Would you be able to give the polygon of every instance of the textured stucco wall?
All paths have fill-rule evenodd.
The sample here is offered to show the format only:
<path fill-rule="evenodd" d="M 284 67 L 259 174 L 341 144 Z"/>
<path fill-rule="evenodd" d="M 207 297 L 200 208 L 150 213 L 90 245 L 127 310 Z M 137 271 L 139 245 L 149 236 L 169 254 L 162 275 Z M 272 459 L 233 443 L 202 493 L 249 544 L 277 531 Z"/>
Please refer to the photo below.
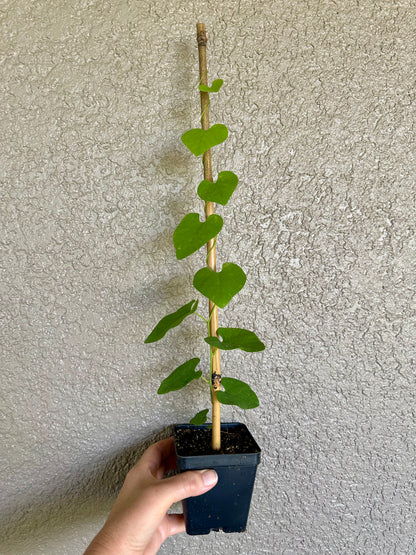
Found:
<path fill-rule="evenodd" d="M 247 285 L 220 317 L 221 324 L 254 328 L 267 345 L 265 353 L 223 355 L 224 374 L 242 368 L 247 381 L 256 381 L 261 407 L 246 414 L 230 407 L 223 410 L 226 420 L 245 420 L 264 449 L 248 530 L 244 535 L 171 538 L 161 553 L 260 554 L 416 553 L 415 434 L 414 390 L 416 370 L 415 331 L 415 5 L 411 0 L 207 1 L 13 0 L 2 4 L 1 125 L 1 448 L 1 518 L 6 534 L 0 551 L 6 555 L 80 554 L 101 525 L 127 469 L 150 441 L 167 435 L 169 423 L 186 420 L 206 403 L 202 386 L 190 384 L 186 397 L 176 393 L 160 399 L 155 393 L 162 378 L 186 357 L 207 353 L 197 326 L 190 321 L 153 347 L 142 344 L 151 326 L 162 316 L 193 298 L 192 273 L 204 262 L 202 253 L 177 263 L 171 241 L 173 229 L 188 210 L 202 210 L 194 191 L 201 178 L 200 166 L 179 142 L 182 132 L 198 124 L 196 21 L 205 21 L 209 33 L 209 76 L 225 79 L 224 91 L 212 101 L 211 121 L 225 123 L 230 128 L 230 140 L 213 152 L 214 171 L 233 170 L 240 176 L 240 188 L 224 210 L 225 225 L 218 241 L 218 260 L 239 262 L 248 275 Z"/>

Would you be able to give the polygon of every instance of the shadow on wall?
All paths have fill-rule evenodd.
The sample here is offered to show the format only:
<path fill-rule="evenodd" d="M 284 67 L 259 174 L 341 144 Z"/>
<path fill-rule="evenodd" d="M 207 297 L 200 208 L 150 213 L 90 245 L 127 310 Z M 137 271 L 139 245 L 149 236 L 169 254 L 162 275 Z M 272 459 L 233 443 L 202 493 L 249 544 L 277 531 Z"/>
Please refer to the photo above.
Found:
<path fill-rule="evenodd" d="M 74 527 L 74 534 L 82 535 L 82 525 L 106 517 L 129 469 L 135 464 L 147 447 L 156 441 L 168 437 L 173 432 L 170 426 L 150 437 L 106 459 L 103 455 L 100 460 L 94 459 L 89 467 L 74 468 L 68 476 L 57 475 L 53 483 L 45 486 L 40 485 L 39 491 L 27 492 L 23 503 L 10 501 L 7 512 L 0 508 L 0 525 L 2 532 L 0 553 L 32 553 L 33 548 L 44 540 L 58 537 L 59 533 Z M 163 183 L 167 183 L 163 204 L 169 209 L 169 214 L 177 220 L 192 207 L 186 205 L 186 195 L 179 194 L 183 188 L 187 187 L 189 173 L 196 167 L 179 140 L 181 132 L 186 130 L 189 126 L 194 106 L 199 99 L 189 93 L 195 94 L 195 76 L 192 71 L 194 50 L 188 44 L 180 43 L 173 55 L 177 64 L 171 82 L 175 92 L 172 96 L 172 103 L 168 106 L 168 126 L 177 129 L 178 137 L 172 145 L 164 143 L 157 153 L 155 167 Z M 171 238 L 173 231 L 169 228 L 144 245 L 140 244 L 140 252 L 146 252 L 153 258 L 159 253 L 160 263 L 164 261 L 164 252 L 172 247 Z M 164 294 L 168 295 L 173 286 L 176 292 L 177 282 L 166 284 Z M 46 552 L 41 549 L 37 553 Z"/>
<path fill-rule="evenodd" d="M 60 531 L 75 525 L 82 536 L 79 524 L 94 518 L 106 518 L 110 509 L 127 473 L 139 459 L 143 453 L 151 444 L 172 435 L 172 427 L 170 426 L 135 445 L 125 449 L 108 460 L 92 464 L 90 468 L 58 488 L 51 488 L 24 505 L 17 506 L 7 514 L 1 514 L 0 525 L 2 532 L 1 553 L 18 553 L 19 544 L 31 544 L 45 537 L 50 538 L 58 535 Z M 60 484 L 65 483 L 60 479 Z"/>

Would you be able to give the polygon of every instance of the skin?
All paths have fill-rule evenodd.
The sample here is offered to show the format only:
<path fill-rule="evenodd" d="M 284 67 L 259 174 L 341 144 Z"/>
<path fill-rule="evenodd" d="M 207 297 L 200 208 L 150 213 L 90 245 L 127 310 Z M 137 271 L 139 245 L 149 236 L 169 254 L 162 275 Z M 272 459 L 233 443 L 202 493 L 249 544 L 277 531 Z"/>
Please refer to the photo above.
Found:
<path fill-rule="evenodd" d="M 155 555 L 165 539 L 175 534 L 186 531 L 183 514 L 166 514 L 172 504 L 186 498 L 203 494 L 216 485 L 218 477 L 214 470 L 188 471 L 169 478 L 162 479 L 166 472 L 176 467 L 176 459 L 174 450 L 173 437 L 158 442 L 147 449 L 140 460 L 129 472 L 105 524 L 87 549 L 84 555 Z"/>

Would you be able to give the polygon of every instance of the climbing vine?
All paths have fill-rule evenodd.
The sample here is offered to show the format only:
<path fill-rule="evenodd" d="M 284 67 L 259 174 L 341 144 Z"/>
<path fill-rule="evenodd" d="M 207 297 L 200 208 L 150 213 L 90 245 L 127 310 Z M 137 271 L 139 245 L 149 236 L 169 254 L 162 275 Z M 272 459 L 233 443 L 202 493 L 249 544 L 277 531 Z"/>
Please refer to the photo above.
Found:
<path fill-rule="evenodd" d="M 218 272 L 210 257 L 215 256 L 216 238 L 223 226 L 223 217 L 213 213 L 207 216 L 207 204 L 211 203 L 211 212 L 215 203 L 225 206 L 231 198 L 238 184 L 238 177 L 231 171 L 220 171 L 215 182 L 208 179 L 202 180 L 197 189 L 198 196 L 204 203 L 206 219 L 201 222 L 199 213 L 188 213 L 181 221 L 173 233 L 173 243 L 177 259 L 181 260 L 193 254 L 203 247 L 207 246 L 207 266 L 198 270 L 193 279 L 193 287 L 211 302 L 208 318 L 197 312 L 199 301 L 193 300 L 161 319 L 147 337 L 144 343 L 152 343 L 163 338 L 168 331 L 181 324 L 183 320 L 193 314 L 206 323 L 207 335 L 204 339 L 209 346 L 210 360 L 210 375 L 208 379 L 199 368 L 200 358 L 192 358 L 183 363 L 163 380 L 158 390 L 158 394 L 165 394 L 181 389 L 194 380 L 201 380 L 209 386 L 212 406 L 216 402 L 228 405 L 235 405 L 243 409 L 256 408 L 259 404 L 257 396 L 248 384 L 236 378 L 222 377 L 219 368 L 219 361 L 214 368 L 214 360 L 218 350 L 223 351 L 238 349 L 248 352 L 262 351 L 265 347 L 255 333 L 246 329 L 218 327 L 214 330 L 212 319 L 218 308 L 224 309 L 233 298 L 245 285 L 246 275 L 241 267 L 231 262 L 224 262 Z M 228 138 L 228 128 L 222 124 L 215 124 L 205 129 L 197 128 L 188 130 L 182 136 L 182 142 L 194 156 L 201 157 L 205 165 L 207 154 L 211 155 L 211 149 L 223 143 Z M 198 87 L 201 94 L 207 95 L 201 117 L 201 122 L 206 115 L 210 104 L 209 94 L 219 92 L 223 84 L 223 79 L 215 79 L 209 87 L 206 81 L 207 71 L 203 71 Z M 191 419 L 190 423 L 199 425 L 205 423 L 210 409 L 204 408 Z"/>

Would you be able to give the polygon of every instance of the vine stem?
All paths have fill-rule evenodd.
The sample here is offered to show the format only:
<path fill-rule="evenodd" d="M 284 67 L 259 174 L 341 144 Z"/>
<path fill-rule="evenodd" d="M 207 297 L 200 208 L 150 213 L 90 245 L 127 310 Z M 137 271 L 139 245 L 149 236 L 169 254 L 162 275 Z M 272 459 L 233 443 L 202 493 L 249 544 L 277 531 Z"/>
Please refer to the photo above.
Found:
<path fill-rule="evenodd" d="M 217 398 L 217 392 L 220 388 L 221 377 L 220 358 L 220 353 L 219 349 L 215 349 L 210 346 L 211 390 L 212 412 L 212 446 L 213 450 L 220 450 L 221 446 L 221 406 Z M 207 76 L 207 57 L 206 52 L 207 40 L 205 24 L 197 23 L 197 37 L 199 60 L 199 66 L 200 84 L 204 85 L 208 85 Z M 201 107 L 201 126 L 203 130 L 209 129 L 209 93 L 200 91 Z M 218 322 L 218 310 L 216 305 L 209 299 L 209 336 L 217 336 Z M 207 244 L 207 266 L 214 271 L 216 271 L 216 254 L 215 239 L 211 239 Z M 204 179 L 213 182 L 211 151 L 207 150 L 203 155 Z M 215 207 L 213 202 L 205 202 L 205 215 L 206 219 L 214 213 Z"/>

